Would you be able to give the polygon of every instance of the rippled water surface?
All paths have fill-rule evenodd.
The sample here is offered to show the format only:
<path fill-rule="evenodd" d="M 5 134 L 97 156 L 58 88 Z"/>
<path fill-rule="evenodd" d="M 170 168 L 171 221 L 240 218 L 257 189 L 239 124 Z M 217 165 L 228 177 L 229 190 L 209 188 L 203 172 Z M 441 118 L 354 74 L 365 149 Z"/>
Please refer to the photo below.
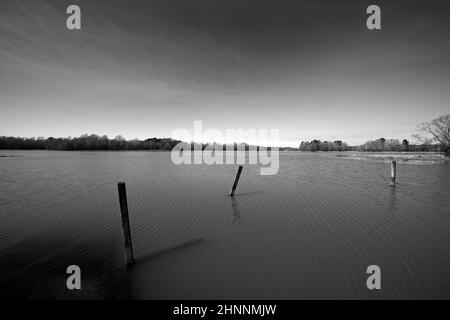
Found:
<path fill-rule="evenodd" d="M 325 154 L 286 152 L 280 154 L 280 172 L 274 176 L 260 176 L 258 167 L 245 165 L 234 199 L 228 196 L 237 169 L 237 165 L 173 165 L 168 152 L 88 152 L 0 151 L 0 298 L 72 298 L 227 299 L 381 298 L 450 298 L 450 165 L 398 163 L 397 188 L 389 187 L 389 163 L 382 161 L 367 161 Z M 126 181 L 133 243 L 137 264 L 128 270 L 124 266 L 120 215 L 117 192 L 118 181 Z M 65 267 L 77 263 L 82 270 L 83 289 L 78 292 L 67 292 Z M 382 273 L 382 291 L 369 291 L 366 287 L 366 268 L 371 264 L 380 265 Z"/>

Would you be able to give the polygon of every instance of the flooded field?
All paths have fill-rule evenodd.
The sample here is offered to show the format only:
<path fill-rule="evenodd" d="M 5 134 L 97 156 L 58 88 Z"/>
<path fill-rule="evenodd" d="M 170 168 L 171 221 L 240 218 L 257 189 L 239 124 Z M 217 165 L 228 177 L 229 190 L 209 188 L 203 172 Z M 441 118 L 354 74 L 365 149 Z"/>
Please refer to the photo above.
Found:
<path fill-rule="evenodd" d="M 209 299 L 396 298 L 450 298 L 450 165 L 440 161 L 398 161 L 396 189 L 389 186 L 390 158 L 359 154 L 280 152 L 280 172 L 273 176 L 260 176 L 258 166 L 245 166 L 234 199 L 228 196 L 238 165 L 173 165 L 168 152 L 84 152 L 0 151 L 0 298 L 80 298 Z M 119 181 L 126 182 L 136 265 L 127 270 L 124 265 L 121 226 L 117 187 Z M 79 292 L 69 292 L 66 287 L 66 266 L 77 263 L 82 269 L 83 287 Z M 369 291 L 366 287 L 366 267 L 374 264 L 380 266 L 382 273 L 382 291 Z"/>

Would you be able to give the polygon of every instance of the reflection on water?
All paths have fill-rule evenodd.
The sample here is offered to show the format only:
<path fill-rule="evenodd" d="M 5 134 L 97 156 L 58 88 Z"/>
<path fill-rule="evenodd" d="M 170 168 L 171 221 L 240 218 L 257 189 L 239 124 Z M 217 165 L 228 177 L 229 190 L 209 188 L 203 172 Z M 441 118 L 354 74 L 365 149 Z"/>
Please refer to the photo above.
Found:
<path fill-rule="evenodd" d="M 235 197 L 230 197 L 232 206 L 233 217 L 233 221 L 237 223 L 243 223 L 243 219 L 242 218 L 241 213 L 238 206 L 238 202 Z"/>
<path fill-rule="evenodd" d="M 322 154 L 281 152 L 280 172 L 274 176 L 261 176 L 257 167 L 245 165 L 235 197 L 227 196 L 237 171 L 234 165 L 208 165 L 178 166 L 171 164 L 169 152 L 50 152 L 0 151 L 0 155 L 14 155 L 19 157 L 0 157 L 1 172 L 0 187 L 0 299 L 19 297 L 34 298 L 124 298 L 175 299 L 290 299 L 313 298 L 450 298 L 450 167 L 445 164 L 418 165 L 405 163 L 398 165 L 397 187 L 389 187 L 389 164 L 382 161 L 361 161 Z M 125 268 L 117 187 L 117 181 L 126 181 L 134 251 L 137 262 L 131 269 Z M 67 293 L 65 268 L 70 264 L 79 264 L 84 275 L 85 290 Z M 366 267 L 373 264 L 380 265 L 382 272 L 382 291 L 375 292 L 366 290 Z"/>
<path fill-rule="evenodd" d="M 391 188 L 391 192 L 390 190 L 391 195 L 390 199 L 391 209 L 395 212 L 397 208 L 398 209 L 400 204 L 396 195 L 396 188 L 392 187 Z"/>

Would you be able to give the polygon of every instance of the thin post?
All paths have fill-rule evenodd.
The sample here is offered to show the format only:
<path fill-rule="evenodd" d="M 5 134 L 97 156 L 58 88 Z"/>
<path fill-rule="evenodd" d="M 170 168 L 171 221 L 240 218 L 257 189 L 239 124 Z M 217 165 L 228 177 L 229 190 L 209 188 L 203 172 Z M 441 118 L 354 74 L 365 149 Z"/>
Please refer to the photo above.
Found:
<path fill-rule="evenodd" d="M 235 191 L 237 187 L 238 183 L 243 167 L 244 166 L 239 166 L 234 182 L 234 183 L 232 187 L 232 189 L 230 193 L 230 196 L 234 196 Z"/>
<path fill-rule="evenodd" d="M 128 210 L 126 190 L 125 183 L 121 182 L 118 185 L 118 189 L 120 205 L 121 212 L 122 228 L 124 239 L 124 244 L 126 260 L 127 265 L 131 265 L 135 263 L 134 258 L 132 246 L 131 235 Z"/>
<path fill-rule="evenodd" d="M 395 187 L 396 175 L 396 162 L 395 160 L 391 162 L 391 171 L 390 186 Z"/>

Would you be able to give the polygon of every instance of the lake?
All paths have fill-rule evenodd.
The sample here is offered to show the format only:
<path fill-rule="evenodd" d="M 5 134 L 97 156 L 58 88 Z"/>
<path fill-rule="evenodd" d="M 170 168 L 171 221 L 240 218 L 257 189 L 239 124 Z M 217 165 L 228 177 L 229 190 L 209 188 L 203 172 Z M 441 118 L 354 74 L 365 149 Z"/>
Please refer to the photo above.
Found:
<path fill-rule="evenodd" d="M 389 187 L 390 164 L 388 160 L 345 156 L 335 153 L 280 152 L 280 170 L 276 176 L 261 176 L 256 165 L 245 165 L 234 198 L 228 196 L 238 165 L 173 165 L 168 152 L 77 152 L 0 150 L 0 299 L 22 298 L 103 299 L 310 299 L 315 298 L 362 299 L 403 298 L 407 299 L 450 298 L 450 165 L 443 163 L 417 163 L 399 162 L 397 166 L 397 187 Z M 117 187 L 119 181 L 126 182 L 132 236 L 136 265 L 127 269 L 124 264 L 123 241 Z M 69 291 L 66 287 L 66 267 L 72 264 L 79 265 L 82 271 L 82 290 Z M 378 265 L 381 269 L 381 290 L 367 290 L 368 265 Z"/>

